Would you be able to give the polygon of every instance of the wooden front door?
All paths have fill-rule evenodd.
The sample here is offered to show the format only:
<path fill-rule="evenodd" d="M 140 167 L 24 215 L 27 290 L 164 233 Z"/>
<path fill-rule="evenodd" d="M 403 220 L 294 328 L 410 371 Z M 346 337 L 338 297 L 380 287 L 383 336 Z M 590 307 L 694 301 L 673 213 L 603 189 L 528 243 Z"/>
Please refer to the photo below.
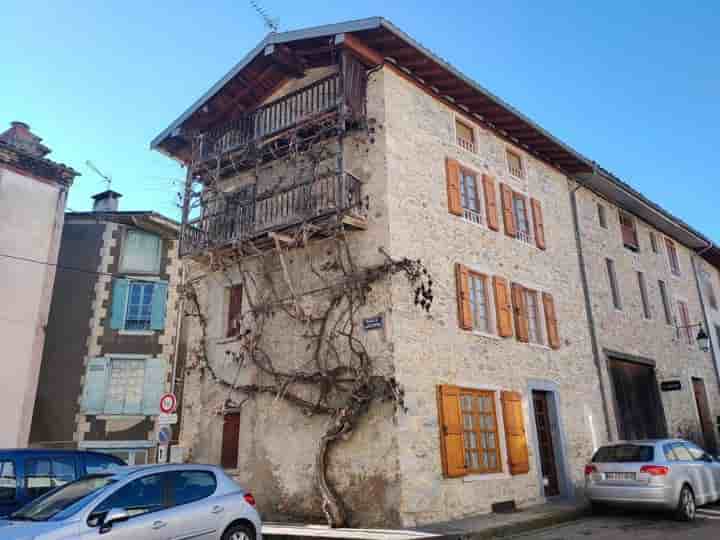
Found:
<path fill-rule="evenodd" d="M 609 365 L 614 392 L 616 414 L 620 439 L 627 440 L 652 439 L 667 437 L 667 428 L 654 368 L 645 364 L 610 358 Z"/>
<path fill-rule="evenodd" d="M 237 468 L 238 464 L 240 424 L 240 413 L 228 413 L 224 417 L 221 458 L 221 464 L 223 468 L 228 468 L 232 469 Z"/>
<path fill-rule="evenodd" d="M 548 408 L 548 401 L 547 392 L 543 391 L 532 391 L 540 461 L 542 474 L 544 481 L 544 492 L 545 496 L 552 496 L 559 495 L 559 486 L 556 459 L 552 433 L 552 425 L 550 419 L 550 412 Z"/>
<path fill-rule="evenodd" d="M 704 439 L 704 449 L 711 454 L 716 454 L 717 447 L 713 431 L 712 419 L 708 403 L 707 396 L 705 389 L 704 381 L 698 377 L 692 379 L 694 393 L 697 406 Z"/>

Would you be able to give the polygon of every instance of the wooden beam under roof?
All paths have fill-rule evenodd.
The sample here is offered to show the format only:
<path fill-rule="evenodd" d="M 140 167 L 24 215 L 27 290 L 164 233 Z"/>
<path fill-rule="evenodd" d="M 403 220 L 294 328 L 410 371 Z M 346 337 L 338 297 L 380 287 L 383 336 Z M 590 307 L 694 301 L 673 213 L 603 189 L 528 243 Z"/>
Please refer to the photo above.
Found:
<path fill-rule="evenodd" d="M 270 58 L 280 70 L 289 76 L 296 78 L 302 78 L 305 74 L 306 62 L 289 47 L 283 44 L 278 45 L 270 44 L 265 47 L 264 51 L 264 55 Z"/>

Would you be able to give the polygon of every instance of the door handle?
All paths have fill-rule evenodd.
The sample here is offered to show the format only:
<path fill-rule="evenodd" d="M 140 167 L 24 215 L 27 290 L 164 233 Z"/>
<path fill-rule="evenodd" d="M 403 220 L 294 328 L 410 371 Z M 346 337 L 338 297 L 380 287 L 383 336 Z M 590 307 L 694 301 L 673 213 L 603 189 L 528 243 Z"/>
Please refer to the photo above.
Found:
<path fill-rule="evenodd" d="M 160 529 L 166 526 L 167 524 L 166 522 L 158 520 L 158 521 L 153 522 L 152 527 L 154 530 Z"/>
<path fill-rule="evenodd" d="M 211 510 L 213 514 L 218 514 L 224 511 L 224 509 L 222 506 L 216 505 L 217 506 L 213 506 L 212 510 Z"/>

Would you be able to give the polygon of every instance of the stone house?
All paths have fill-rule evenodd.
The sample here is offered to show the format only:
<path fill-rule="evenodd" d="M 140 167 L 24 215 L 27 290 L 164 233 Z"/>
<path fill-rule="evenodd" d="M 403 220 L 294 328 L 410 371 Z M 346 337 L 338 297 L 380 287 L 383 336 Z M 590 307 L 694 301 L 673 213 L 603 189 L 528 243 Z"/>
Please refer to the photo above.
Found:
<path fill-rule="evenodd" d="M 161 394 L 173 389 L 172 377 L 178 352 L 179 305 L 177 291 L 181 273 L 177 247 L 178 223 L 153 211 L 118 211 L 119 193 L 108 190 L 94 196 L 93 210 L 89 212 L 67 212 L 59 250 L 59 270 L 53 294 L 30 439 L 33 446 L 92 449 L 115 454 L 130 464 L 153 463 L 157 444 L 156 425 Z"/>
<path fill-rule="evenodd" d="M 12 122 L 11 127 L 0 134 L 0 288 L 0 337 L 4 346 L 3 366 L 0 372 L 0 423 L 3 427 L 0 433 L 0 447 L 23 447 L 27 445 L 45 337 L 45 330 L 56 271 L 55 270 L 68 192 L 78 172 L 67 166 L 48 158 L 49 150 L 24 122 Z"/>
<path fill-rule="evenodd" d="M 584 466 L 598 445 L 628 433 L 673 432 L 701 415 L 690 387 L 704 385 L 710 414 L 717 414 L 718 383 L 711 356 L 689 342 L 700 321 L 708 328 L 690 261 L 705 264 L 717 278 L 715 254 L 698 252 L 712 243 L 532 122 L 382 18 L 372 18 L 268 36 L 204 96 L 153 141 L 153 148 L 185 163 L 188 170 L 181 248 L 198 309 L 187 321 L 188 354 L 180 442 L 194 460 L 221 463 L 253 490 L 265 515 L 322 516 L 316 469 L 317 446 L 327 433 L 327 420 L 295 405 L 319 399 L 330 408 L 333 399 L 311 393 L 298 376 L 279 387 L 269 384 L 278 370 L 297 374 L 318 357 L 308 345 L 308 325 L 296 328 L 293 323 L 317 320 L 331 285 L 358 274 L 357 267 L 374 268 L 403 257 L 421 261 L 433 278 L 412 290 L 401 273 L 382 276 L 353 313 L 354 345 L 366 351 L 380 372 L 389 373 L 402 391 L 402 407 L 375 403 L 348 438 L 330 451 L 326 475 L 349 509 L 351 524 L 415 525 L 581 494 Z M 681 378 L 681 392 L 649 392 L 657 407 L 639 420 L 627 416 L 626 388 L 634 389 L 636 366 L 644 382 Z M 672 245 L 683 269 L 679 277 L 660 263 L 668 256 L 645 247 L 651 229 L 660 250 Z M 615 309 L 610 302 L 606 258 L 611 260 L 624 309 Z M 262 362 L 248 363 L 249 340 L 262 340 Z M 622 235 L 631 220 L 640 246 L 627 248 Z M 656 284 L 665 280 L 669 318 L 665 320 Z M 605 227 L 597 225 L 598 202 L 605 208 Z M 273 298 L 275 309 L 257 306 L 262 298 Z M 338 262 L 338 245 L 346 246 L 348 255 Z"/>

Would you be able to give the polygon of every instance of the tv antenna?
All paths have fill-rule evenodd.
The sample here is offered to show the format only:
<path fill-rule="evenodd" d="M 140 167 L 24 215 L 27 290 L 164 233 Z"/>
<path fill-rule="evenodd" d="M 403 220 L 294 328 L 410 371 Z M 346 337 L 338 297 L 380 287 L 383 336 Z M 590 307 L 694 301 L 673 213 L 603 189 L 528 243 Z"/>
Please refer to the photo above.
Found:
<path fill-rule="evenodd" d="M 99 170 L 90 160 L 86 160 L 86 165 L 94 172 L 101 177 L 106 184 L 107 191 L 111 189 L 111 184 L 112 180 L 110 176 L 106 175 Z"/>
<path fill-rule="evenodd" d="M 266 28 L 272 33 L 277 33 L 279 28 L 279 18 L 272 18 L 262 6 L 260 6 L 256 0 L 250 0 L 250 4 L 262 19 L 264 23 Z"/>

